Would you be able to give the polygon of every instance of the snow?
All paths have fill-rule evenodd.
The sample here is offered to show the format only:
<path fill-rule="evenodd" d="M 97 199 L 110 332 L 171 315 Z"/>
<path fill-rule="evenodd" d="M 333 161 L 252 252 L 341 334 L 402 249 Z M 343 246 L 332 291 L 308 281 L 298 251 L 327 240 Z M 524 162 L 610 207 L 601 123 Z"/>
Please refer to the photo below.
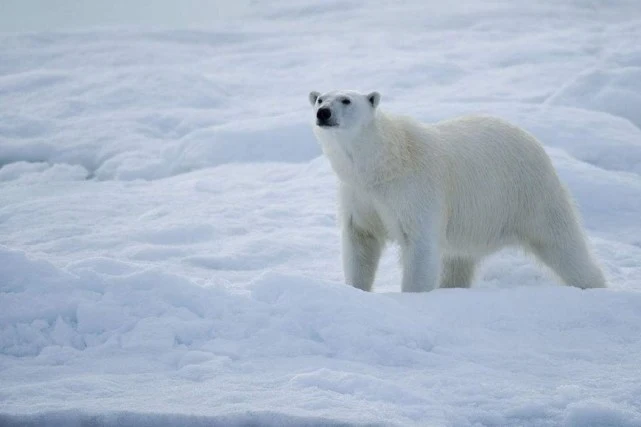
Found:
<path fill-rule="evenodd" d="M 211 5 L 196 13 L 201 2 L 186 2 L 184 15 L 161 1 L 158 20 L 151 23 L 137 2 L 123 20 L 98 7 L 85 26 L 33 28 L 37 19 L 22 22 L 16 2 L 8 11 L 17 15 L 0 35 L 0 425 L 202 426 L 219 425 L 641 426 L 641 43 L 641 9 L 635 0 L 552 2 L 465 0 L 450 6 L 436 2 L 281 1 L 238 5 L 226 12 Z M 542 140 L 560 175 L 577 201 L 589 237 L 608 279 L 610 288 L 584 291 L 559 285 L 556 279 L 518 251 L 506 249 L 485 262 L 473 289 L 442 289 L 425 294 L 401 294 L 396 248 L 388 249 L 381 264 L 373 293 L 362 293 L 343 284 L 335 213 L 336 179 L 313 137 L 307 93 L 338 88 L 381 91 L 381 108 L 431 121 L 473 112 L 495 114 L 520 125 Z M 128 5 L 118 1 L 113 9 L 126 15 Z M 13 32 L 21 22 L 30 32 Z"/>

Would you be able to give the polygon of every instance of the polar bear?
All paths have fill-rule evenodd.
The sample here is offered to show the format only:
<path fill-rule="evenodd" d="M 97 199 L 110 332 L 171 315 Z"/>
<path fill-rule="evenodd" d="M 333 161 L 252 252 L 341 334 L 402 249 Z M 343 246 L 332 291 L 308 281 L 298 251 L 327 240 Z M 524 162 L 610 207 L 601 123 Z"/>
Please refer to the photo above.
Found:
<path fill-rule="evenodd" d="M 566 284 L 584 289 L 605 287 L 604 275 L 591 255 L 570 196 L 560 181 L 549 158 L 539 142 L 526 131 L 494 117 L 469 116 L 427 125 L 402 116 L 389 115 L 377 108 L 381 98 L 378 92 L 364 94 L 354 91 L 332 91 L 324 94 L 314 91 L 308 95 L 314 110 L 314 132 L 339 181 L 339 221 L 341 226 L 343 267 L 346 283 L 366 291 L 371 290 L 383 245 L 389 240 L 397 242 L 401 247 L 402 292 L 429 291 L 438 287 L 469 287 L 473 279 L 475 268 L 482 258 L 508 245 L 520 245 L 552 269 Z"/>

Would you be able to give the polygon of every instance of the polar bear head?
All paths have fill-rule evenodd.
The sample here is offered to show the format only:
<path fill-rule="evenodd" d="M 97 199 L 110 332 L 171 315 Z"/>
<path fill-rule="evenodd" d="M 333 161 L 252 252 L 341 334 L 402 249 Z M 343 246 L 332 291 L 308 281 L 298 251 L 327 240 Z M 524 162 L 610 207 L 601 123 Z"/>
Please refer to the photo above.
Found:
<path fill-rule="evenodd" d="M 333 91 L 322 94 L 318 92 L 314 91 L 309 94 L 309 100 L 314 110 L 315 120 L 315 130 L 328 130 L 340 132 L 357 132 L 372 121 L 375 116 L 375 111 L 380 101 L 380 94 L 377 92 L 372 92 L 366 95 L 355 91 Z"/>

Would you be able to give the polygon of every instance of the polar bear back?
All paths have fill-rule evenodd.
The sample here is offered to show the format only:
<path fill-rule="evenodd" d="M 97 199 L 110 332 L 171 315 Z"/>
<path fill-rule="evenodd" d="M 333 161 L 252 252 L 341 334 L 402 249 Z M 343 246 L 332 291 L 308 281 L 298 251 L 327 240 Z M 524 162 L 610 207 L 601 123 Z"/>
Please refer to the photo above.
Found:
<path fill-rule="evenodd" d="M 573 209 L 567 202 L 569 196 L 561 184 L 550 160 L 540 143 L 529 133 L 500 119 L 482 116 L 470 116 L 442 122 L 427 127 L 432 137 L 427 146 L 434 144 L 441 160 L 439 174 L 444 176 L 438 180 L 446 185 L 442 190 L 447 225 L 444 242 L 451 252 L 485 253 L 507 244 L 522 240 L 523 235 L 536 233 L 540 219 L 545 218 L 545 225 L 549 226 L 548 220 L 559 209 L 566 211 Z M 558 218 L 567 218 L 562 211 Z M 434 170 L 429 175 L 434 176 Z"/>

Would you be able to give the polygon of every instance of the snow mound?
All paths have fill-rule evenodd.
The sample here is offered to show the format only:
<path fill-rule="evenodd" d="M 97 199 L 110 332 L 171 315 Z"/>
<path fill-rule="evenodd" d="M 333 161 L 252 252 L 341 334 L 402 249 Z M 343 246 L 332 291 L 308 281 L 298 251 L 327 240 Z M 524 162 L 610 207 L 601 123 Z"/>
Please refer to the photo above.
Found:
<path fill-rule="evenodd" d="M 563 422 L 564 427 L 614 426 L 621 427 L 636 427 L 641 425 L 641 413 L 633 407 L 625 404 L 615 404 L 611 402 L 597 401 L 584 401 L 584 402 L 568 405 Z"/>
<path fill-rule="evenodd" d="M 293 121 L 286 117 L 266 123 L 261 121 L 199 127 L 186 131 L 183 136 L 166 135 L 169 130 L 165 128 L 157 135 L 149 135 L 150 128 L 156 121 L 158 126 L 164 127 L 173 120 L 182 121 L 174 116 L 166 115 L 151 119 L 146 116 L 130 123 L 112 123 L 113 127 L 129 126 L 141 128 L 124 135 L 113 134 L 105 138 L 109 140 L 108 149 L 102 144 L 80 140 L 73 143 L 61 142 L 49 135 L 46 141 L 41 137 L 28 136 L 12 137 L 13 130 L 0 128 L 0 136 L 8 141 L 0 147 L 0 180 L 12 180 L 31 172 L 43 172 L 47 165 L 51 165 L 51 169 L 39 178 L 31 177 L 25 179 L 76 179 L 95 178 L 99 180 L 132 180 L 139 179 L 150 180 L 163 178 L 177 174 L 227 163 L 264 162 L 306 162 L 320 154 L 320 149 L 314 140 L 309 124 Z M 22 122 L 25 129 L 34 126 L 22 117 L 4 117 L 14 126 Z M 107 132 L 113 132 L 108 126 Z"/>
<path fill-rule="evenodd" d="M 307 123 L 298 114 L 305 98 L 302 94 L 299 102 L 293 103 L 289 94 L 280 105 L 263 108 L 264 94 L 255 101 L 243 86 L 208 57 L 217 54 L 244 67 L 232 47 L 247 40 L 247 35 L 234 32 L 157 32 L 135 34 L 91 31 L 77 35 L 50 34 L 5 36 L 2 51 L 4 69 L 0 77 L 0 166 L 18 162 L 66 164 L 86 169 L 90 178 L 109 180 L 159 179 L 192 170 L 232 162 L 306 162 L 320 153 Z M 189 63 L 200 63 L 203 67 L 195 67 Z"/>
<path fill-rule="evenodd" d="M 419 423 L 426 417 L 448 424 L 535 425 L 543 419 L 563 419 L 566 425 L 581 425 L 588 418 L 634 425 L 640 414 L 632 397 L 639 388 L 633 370 L 641 344 L 641 293 L 607 290 L 587 291 L 556 286 L 501 290 L 440 290 L 422 295 L 364 293 L 344 285 L 297 275 L 265 271 L 243 287 L 200 286 L 181 276 L 107 258 L 84 259 L 63 269 L 13 250 L 0 249 L 2 276 L 11 278 L 1 288 L 0 347 L 8 380 L 25 365 L 54 372 L 66 372 L 65 379 L 47 379 L 47 393 L 65 395 L 70 404 L 42 402 L 40 414 L 21 400 L 43 384 L 5 383 L 12 391 L 10 401 L 16 415 L 5 414 L 6 423 L 40 423 L 46 416 L 48 426 L 90 420 L 98 425 L 131 425 L 142 423 L 198 425 L 202 423 L 312 425 L 370 422 L 386 425 Z M 179 394 L 194 386 L 214 406 L 173 402 L 167 387 Z M 310 397 L 289 410 L 263 412 L 275 395 L 285 402 L 297 395 Z M 618 381 L 606 392 L 590 385 L 601 380 L 601 368 Z M 142 401 L 153 399 L 149 412 L 120 412 L 132 398 L 139 409 Z M 233 396 L 249 392 L 246 387 L 262 389 L 242 405 Z M 86 376 L 86 366 L 98 366 L 102 375 Z M 402 418 L 384 415 L 393 407 L 402 408 Z M 74 402 L 82 396 L 89 397 L 81 412 Z M 236 385 L 220 394 L 220 382 Z M 564 372 L 574 372 L 573 382 L 566 382 Z M 458 399 L 477 402 L 473 406 L 457 404 Z M 347 415 L 352 406 L 359 407 L 358 416 Z M 270 379 L 260 375 L 269 365 Z M 131 384 L 116 379 L 126 374 Z M 518 370 L 524 362 L 528 371 Z"/>
<path fill-rule="evenodd" d="M 624 41 L 596 65 L 582 71 L 563 86 L 546 101 L 550 104 L 564 105 L 606 112 L 627 119 L 641 130 L 641 48 L 637 45 L 627 45 Z M 636 27 L 636 37 L 641 37 L 641 32 Z"/>
<path fill-rule="evenodd" d="M 217 354 L 235 360 L 249 357 L 279 357 L 316 354 L 334 358 L 388 365 L 418 364 L 432 345 L 425 329 L 417 330 L 411 326 L 423 322 L 420 318 L 408 318 L 402 307 L 393 301 L 366 294 L 339 284 L 331 284 L 306 278 L 272 273 L 259 276 L 249 287 L 251 294 L 238 294 L 210 287 L 197 286 L 185 278 L 108 259 L 91 259 L 69 266 L 74 274 L 41 260 L 28 259 L 23 253 L 2 248 L 0 254 L 3 276 L 20 279 L 3 283 L 0 305 L 6 308 L 0 315 L 3 326 L 0 341 L 0 350 L 5 354 L 49 358 L 56 363 L 65 363 L 64 358 L 79 356 L 74 350 L 96 352 L 101 348 L 120 348 L 126 352 L 174 352 L 180 366 L 215 358 L 210 352 L 215 346 Z"/>

